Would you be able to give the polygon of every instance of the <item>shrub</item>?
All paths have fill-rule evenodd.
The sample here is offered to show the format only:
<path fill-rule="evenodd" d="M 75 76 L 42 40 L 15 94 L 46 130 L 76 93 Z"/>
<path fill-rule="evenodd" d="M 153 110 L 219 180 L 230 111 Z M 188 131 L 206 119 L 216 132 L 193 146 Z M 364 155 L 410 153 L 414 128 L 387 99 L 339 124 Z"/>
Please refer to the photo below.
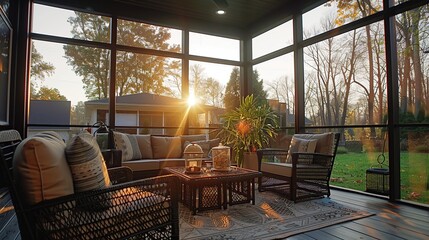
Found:
<path fill-rule="evenodd" d="M 362 152 L 363 149 L 362 148 L 363 145 L 361 141 L 354 140 L 350 140 L 345 142 L 345 147 L 346 147 L 348 151 L 353 152 L 358 152 L 356 153 Z"/>
<path fill-rule="evenodd" d="M 425 145 L 420 145 L 415 147 L 415 151 L 418 153 L 429 153 L 429 146 Z"/>
<path fill-rule="evenodd" d="M 345 147 L 341 146 L 340 145 L 337 149 L 337 154 L 344 154 L 348 153 L 348 151 Z"/>

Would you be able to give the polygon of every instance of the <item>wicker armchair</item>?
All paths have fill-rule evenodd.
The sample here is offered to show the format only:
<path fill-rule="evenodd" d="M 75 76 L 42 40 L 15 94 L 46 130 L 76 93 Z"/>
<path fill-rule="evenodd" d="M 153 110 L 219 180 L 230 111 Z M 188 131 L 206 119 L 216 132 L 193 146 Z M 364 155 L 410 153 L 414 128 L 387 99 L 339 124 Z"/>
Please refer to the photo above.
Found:
<path fill-rule="evenodd" d="M 295 202 L 326 196 L 330 197 L 330 188 L 329 183 L 340 136 L 340 133 L 333 133 L 332 143 L 319 140 L 316 144 L 325 145 L 330 145 L 328 149 L 329 154 L 325 153 L 311 152 L 311 153 L 291 151 L 287 149 L 277 149 L 271 148 L 258 150 L 258 169 L 262 172 L 263 176 L 258 180 L 259 191 L 271 190 L 285 195 L 291 200 Z M 301 138 L 305 134 L 300 134 Z M 309 133 L 307 138 L 311 138 Z"/>
<path fill-rule="evenodd" d="M 11 172 L 11 164 L 14 152 L 21 139 L 18 132 L 14 130 L 0 131 L 0 167 L 10 192 L 17 217 L 22 239 L 137 239 L 179 239 L 178 212 L 178 189 L 176 177 L 170 175 L 133 181 L 128 181 L 132 175 L 131 170 L 125 167 L 109 169 L 109 176 L 115 185 L 102 189 L 77 193 L 41 202 L 29 207 L 24 206 L 22 199 L 19 199 Z M 94 202 L 103 204 L 104 208 L 100 209 L 94 208 Z"/>

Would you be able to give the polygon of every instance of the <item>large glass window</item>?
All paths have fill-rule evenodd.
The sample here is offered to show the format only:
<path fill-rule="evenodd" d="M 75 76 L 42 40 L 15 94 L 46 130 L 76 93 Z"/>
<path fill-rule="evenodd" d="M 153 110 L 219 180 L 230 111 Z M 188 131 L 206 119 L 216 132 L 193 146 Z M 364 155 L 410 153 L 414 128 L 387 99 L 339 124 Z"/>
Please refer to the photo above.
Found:
<path fill-rule="evenodd" d="M 275 51 L 288 46 L 293 43 L 293 22 L 294 21 L 290 20 L 252 39 L 252 55 L 253 59 L 257 58 L 268 53 Z"/>
<path fill-rule="evenodd" d="M 192 106 L 190 118 L 190 126 L 197 127 L 207 127 L 211 124 L 216 124 L 220 123 L 220 116 L 224 111 L 224 107 L 228 108 L 237 101 L 239 101 L 239 90 L 240 92 L 239 68 L 235 66 L 195 61 L 190 61 L 189 77 L 190 85 L 190 95 L 195 98 L 196 104 Z M 232 96 L 237 96 L 237 99 L 233 99 Z"/>
<path fill-rule="evenodd" d="M 303 14 L 303 21 L 304 39 L 314 36 L 359 19 L 373 14 L 381 10 L 383 6 L 382 0 L 352 0 L 350 1 L 330 1 Z"/>
<path fill-rule="evenodd" d="M 221 37 L 198 33 L 190 32 L 189 37 L 189 53 L 192 55 L 202 56 L 216 58 L 231 60 L 240 61 L 240 44 L 239 40 Z"/>
<path fill-rule="evenodd" d="M 57 8 L 38 4 L 34 4 L 33 25 L 32 32 L 50 35 L 99 42 L 110 42 L 110 18 L 108 17 L 100 16 L 74 11 Z"/>
<path fill-rule="evenodd" d="M 143 23 L 118 19 L 118 44 L 130 46 L 147 48 L 165 51 L 177 52 L 181 52 L 182 36 L 182 31 L 180 30 L 152 25 Z"/>
<path fill-rule="evenodd" d="M 396 15 L 395 19 L 396 21 L 396 34 L 398 71 L 399 101 L 399 122 L 402 124 L 416 124 L 416 126 L 400 128 L 400 160 L 401 176 L 400 180 L 401 184 L 401 198 L 407 200 L 422 203 L 429 204 L 429 128 L 419 124 L 428 124 L 429 118 L 429 22 L 428 5 Z"/>
<path fill-rule="evenodd" d="M 384 44 L 383 22 L 378 22 L 326 40 L 304 48 L 305 58 L 305 111 L 313 126 L 337 126 L 361 124 L 383 124 L 387 110 L 386 80 Z M 375 137 L 373 130 L 370 137 Z"/>
<path fill-rule="evenodd" d="M 177 59 L 151 55 L 140 54 L 129 52 L 118 51 L 117 56 L 116 87 L 116 95 L 121 96 L 144 93 L 167 96 L 177 98 L 181 98 L 181 60 Z"/>
<path fill-rule="evenodd" d="M 294 99 L 295 94 L 294 81 L 294 66 L 293 53 L 290 53 L 259 64 L 254 66 L 253 77 L 254 94 L 257 96 L 266 96 L 263 98 L 269 99 L 269 103 L 273 109 L 278 113 L 281 127 L 294 127 Z"/>
<path fill-rule="evenodd" d="M 71 45 L 66 45 L 41 41 L 32 41 L 32 47 L 30 77 L 30 115 L 29 124 L 35 124 L 58 125 L 80 125 L 91 124 L 96 121 L 96 111 L 93 116 L 86 103 L 96 102 L 105 99 L 105 104 L 108 102 L 110 66 L 110 51 L 102 49 Z M 45 129 L 56 129 L 59 127 L 52 127 L 46 126 Z M 68 131 L 66 127 L 61 127 L 62 131 Z M 38 127 L 30 127 L 30 132 Z"/>

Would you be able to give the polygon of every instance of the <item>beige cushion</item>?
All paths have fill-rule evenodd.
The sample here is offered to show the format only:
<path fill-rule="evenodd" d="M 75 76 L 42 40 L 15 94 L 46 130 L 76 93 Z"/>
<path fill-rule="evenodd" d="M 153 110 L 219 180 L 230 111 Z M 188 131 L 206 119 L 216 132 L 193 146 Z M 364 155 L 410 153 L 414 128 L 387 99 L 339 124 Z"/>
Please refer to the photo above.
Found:
<path fill-rule="evenodd" d="M 160 159 L 159 162 L 160 169 L 162 169 L 166 167 L 184 167 L 185 165 L 185 159 L 181 158 L 175 158 L 171 159 Z"/>
<path fill-rule="evenodd" d="M 282 163 L 266 162 L 262 162 L 261 165 L 261 170 L 262 172 L 266 172 L 282 176 L 291 177 L 292 175 L 292 164 L 288 163 Z"/>
<path fill-rule="evenodd" d="M 153 157 L 153 155 L 151 143 L 151 136 L 149 135 L 135 135 L 139 148 L 141 154 L 141 158 L 144 159 L 152 159 Z"/>
<path fill-rule="evenodd" d="M 69 164 L 73 179 L 75 192 L 79 192 L 104 188 L 111 185 L 106 165 L 98 145 L 94 137 L 90 134 L 86 133 L 75 135 L 67 144 L 65 150 L 67 162 Z"/>
<path fill-rule="evenodd" d="M 328 176 L 329 172 L 329 168 L 324 167 L 316 165 L 298 164 L 296 172 L 298 178 L 304 178 L 308 180 L 310 179 L 317 180 L 326 180 Z M 278 175 L 286 177 L 292 177 L 292 164 L 288 163 L 261 162 L 261 171 Z"/>
<path fill-rule="evenodd" d="M 184 146 L 185 142 L 188 142 L 193 143 L 195 141 L 203 141 L 208 140 L 208 139 L 207 135 L 203 134 L 200 134 L 196 135 L 182 135 L 180 136 L 181 142 L 181 144 L 184 150 Z"/>
<path fill-rule="evenodd" d="M 64 150 L 66 146 L 59 135 L 53 132 L 49 132 L 35 135 L 25 139 L 19 144 L 16 150 L 13 161 L 14 177 L 19 195 L 26 205 L 33 205 L 42 201 L 68 195 L 74 193 L 72 176 L 66 160 Z"/>
<path fill-rule="evenodd" d="M 159 160 L 147 159 L 141 159 L 143 160 L 138 160 L 123 162 L 123 164 L 122 165 L 130 168 L 134 171 L 156 170 L 162 169 L 160 167 Z"/>
<path fill-rule="evenodd" d="M 180 158 L 182 154 L 182 150 L 181 139 L 180 137 L 167 137 L 155 136 L 151 136 L 152 149 L 153 153 L 153 158 L 156 159 L 176 158 Z"/>
<path fill-rule="evenodd" d="M 309 140 L 314 139 L 318 139 L 317 144 L 314 152 L 318 153 L 327 154 L 333 154 L 334 149 L 334 145 L 335 135 L 332 131 L 328 133 L 314 134 L 294 134 L 294 137 L 301 139 L 307 139 Z"/>
<path fill-rule="evenodd" d="M 292 162 L 292 158 L 291 154 L 294 153 L 298 152 L 303 153 L 314 153 L 315 151 L 318 140 L 316 139 L 303 139 L 299 138 L 294 135 L 291 141 L 291 143 L 288 151 L 287 162 L 290 163 Z"/>
<path fill-rule="evenodd" d="M 133 149 L 130 141 L 127 135 L 123 133 L 114 131 L 114 137 L 115 149 L 118 149 L 122 151 L 122 161 L 128 161 L 133 159 Z"/>

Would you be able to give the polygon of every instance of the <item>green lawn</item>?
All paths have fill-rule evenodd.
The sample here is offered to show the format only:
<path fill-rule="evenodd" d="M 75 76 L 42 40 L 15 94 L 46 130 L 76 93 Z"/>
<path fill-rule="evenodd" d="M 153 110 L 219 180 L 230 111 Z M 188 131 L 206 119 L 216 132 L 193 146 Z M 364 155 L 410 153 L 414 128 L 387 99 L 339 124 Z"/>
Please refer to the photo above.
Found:
<path fill-rule="evenodd" d="M 425 153 L 415 153 L 401 152 L 401 198 L 404 199 L 426 204 L 429 204 L 429 188 L 428 184 L 429 168 L 429 154 Z M 378 167 L 377 158 L 381 153 L 337 153 L 331 178 L 331 185 L 339 186 L 362 191 L 366 191 L 366 170 L 371 167 Z M 386 154 L 385 164 L 388 164 L 388 155 Z"/>

